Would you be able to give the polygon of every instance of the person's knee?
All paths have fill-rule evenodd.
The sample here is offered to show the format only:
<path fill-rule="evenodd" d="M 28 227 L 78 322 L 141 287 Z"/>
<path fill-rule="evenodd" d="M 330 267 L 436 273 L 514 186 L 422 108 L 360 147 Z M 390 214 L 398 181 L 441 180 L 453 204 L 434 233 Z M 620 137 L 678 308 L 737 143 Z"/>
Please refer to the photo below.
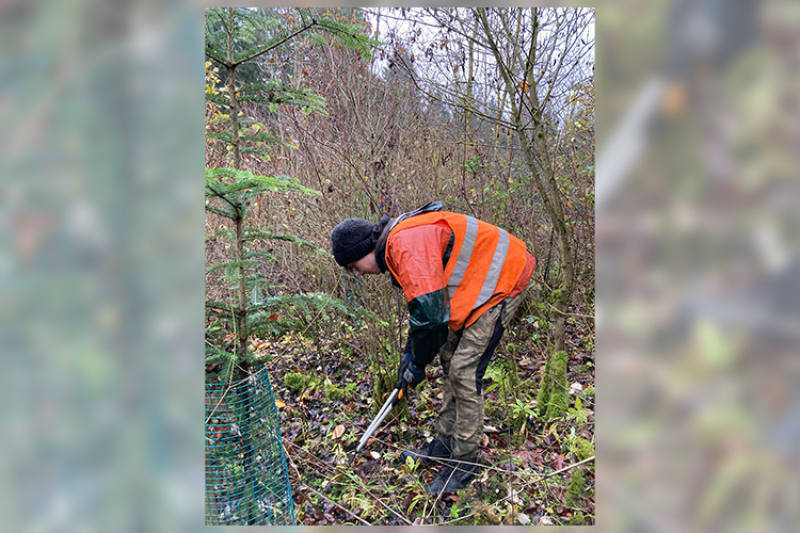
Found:
<path fill-rule="evenodd" d="M 478 396 L 475 377 L 477 369 L 473 366 L 472 368 L 466 368 L 456 373 L 451 372 L 450 377 L 450 385 L 452 389 L 453 395 L 458 401 L 465 402 L 475 401 Z"/>

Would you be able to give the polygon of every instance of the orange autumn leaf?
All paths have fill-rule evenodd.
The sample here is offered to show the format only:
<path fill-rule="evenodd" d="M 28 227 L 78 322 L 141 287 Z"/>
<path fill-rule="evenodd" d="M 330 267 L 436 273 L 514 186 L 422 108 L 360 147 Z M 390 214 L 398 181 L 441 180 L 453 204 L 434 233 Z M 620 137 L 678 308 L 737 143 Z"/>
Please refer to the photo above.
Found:
<path fill-rule="evenodd" d="M 280 409 L 285 407 L 286 405 L 286 403 L 279 399 L 276 399 L 275 402 L 276 406 Z"/>

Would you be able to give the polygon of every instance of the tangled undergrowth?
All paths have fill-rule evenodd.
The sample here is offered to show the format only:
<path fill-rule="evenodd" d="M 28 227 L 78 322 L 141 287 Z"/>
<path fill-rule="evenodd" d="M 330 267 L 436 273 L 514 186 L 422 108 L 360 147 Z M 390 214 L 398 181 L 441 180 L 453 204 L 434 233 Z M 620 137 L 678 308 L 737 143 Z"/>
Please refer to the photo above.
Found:
<path fill-rule="evenodd" d="M 347 339 L 359 334 L 352 325 L 348 334 L 311 338 L 294 333 L 275 340 L 255 340 L 251 348 L 268 362 L 280 415 L 284 446 L 287 453 L 297 523 L 305 525 L 395 525 L 422 524 L 461 525 L 527 525 L 594 524 L 594 373 L 593 328 L 576 318 L 570 319 L 571 354 L 568 361 L 569 407 L 565 416 L 544 421 L 536 406 L 537 387 L 547 357 L 530 339 L 537 338 L 532 328 L 523 322 L 510 330 L 500 346 L 484 380 L 486 411 L 483 440 L 477 457 L 483 468 L 470 486 L 456 493 L 435 497 L 425 494 L 425 487 L 436 476 L 438 468 L 398 460 L 403 449 L 421 446 L 433 436 L 433 423 L 441 404 L 441 370 L 435 363 L 428 367 L 428 381 L 397 405 L 359 454 L 354 455 L 355 446 L 376 413 L 368 357 Z"/>

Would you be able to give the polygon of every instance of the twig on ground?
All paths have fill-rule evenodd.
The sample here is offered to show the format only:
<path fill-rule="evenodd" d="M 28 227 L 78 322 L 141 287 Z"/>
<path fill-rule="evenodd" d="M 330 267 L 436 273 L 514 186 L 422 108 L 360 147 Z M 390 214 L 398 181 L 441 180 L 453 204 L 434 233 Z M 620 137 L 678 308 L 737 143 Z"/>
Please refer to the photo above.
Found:
<path fill-rule="evenodd" d="M 594 461 L 595 455 L 581 461 L 565 467 L 559 470 L 553 472 L 549 474 L 543 476 L 529 483 L 534 484 L 548 478 L 559 474 L 586 463 Z"/>
<path fill-rule="evenodd" d="M 548 302 L 544 302 L 555 311 L 560 314 L 564 316 L 571 316 L 595 320 L 594 316 L 587 315 L 576 313 L 569 313 L 563 312 L 558 309 L 554 306 Z"/>
<path fill-rule="evenodd" d="M 296 473 L 298 481 L 304 488 L 309 490 L 315 494 L 329 502 L 339 509 L 345 512 L 365 525 L 372 525 L 367 521 L 358 516 L 351 511 L 343 507 L 332 500 L 312 487 L 299 481 L 301 473 L 290 456 L 287 452 L 286 456 L 289 462 Z"/>
<path fill-rule="evenodd" d="M 372 493 L 367 486 L 363 484 L 361 480 L 357 476 L 353 476 L 350 472 L 342 471 L 348 478 L 357 483 L 368 496 L 408 525 L 412 525 L 412 522 L 406 517 L 390 507 L 377 496 Z M 330 465 L 321 462 L 312 454 L 295 445 L 284 437 L 285 444 L 286 443 L 310 456 L 315 462 L 320 464 L 325 468 L 331 468 Z"/>

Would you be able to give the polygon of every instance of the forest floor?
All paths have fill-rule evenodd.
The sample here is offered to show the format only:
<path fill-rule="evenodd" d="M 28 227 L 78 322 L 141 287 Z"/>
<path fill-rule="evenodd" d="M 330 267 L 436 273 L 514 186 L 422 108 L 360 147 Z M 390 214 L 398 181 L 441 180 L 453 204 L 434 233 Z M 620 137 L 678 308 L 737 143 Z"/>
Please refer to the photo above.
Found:
<path fill-rule="evenodd" d="M 428 378 L 408 400 L 401 400 L 357 456 L 354 449 L 382 403 L 374 402 L 368 357 L 343 335 L 316 341 L 294 333 L 275 340 L 254 341 L 253 350 L 269 357 L 269 366 L 288 463 L 298 525 L 405 525 L 409 524 L 496 525 L 594 524 L 594 332 L 584 319 L 570 317 L 568 324 L 570 409 L 566 416 L 546 422 L 537 417 L 536 396 L 542 368 L 548 356 L 536 345 L 537 333 L 532 324 L 516 323 L 506 333 L 484 378 L 485 411 L 484 434 L 478 457 L 483 468 L 467 489 L 438 497 L 426 495 L 425 487 L 436 476 L 439 466 L 424 467 L 412 461 L 403 464 L 398 458 L 403 449 L 418 448 L 434 436 L 433 422 L 441 405 L 441 370 L 436 359 L 427 369 Z"/>

